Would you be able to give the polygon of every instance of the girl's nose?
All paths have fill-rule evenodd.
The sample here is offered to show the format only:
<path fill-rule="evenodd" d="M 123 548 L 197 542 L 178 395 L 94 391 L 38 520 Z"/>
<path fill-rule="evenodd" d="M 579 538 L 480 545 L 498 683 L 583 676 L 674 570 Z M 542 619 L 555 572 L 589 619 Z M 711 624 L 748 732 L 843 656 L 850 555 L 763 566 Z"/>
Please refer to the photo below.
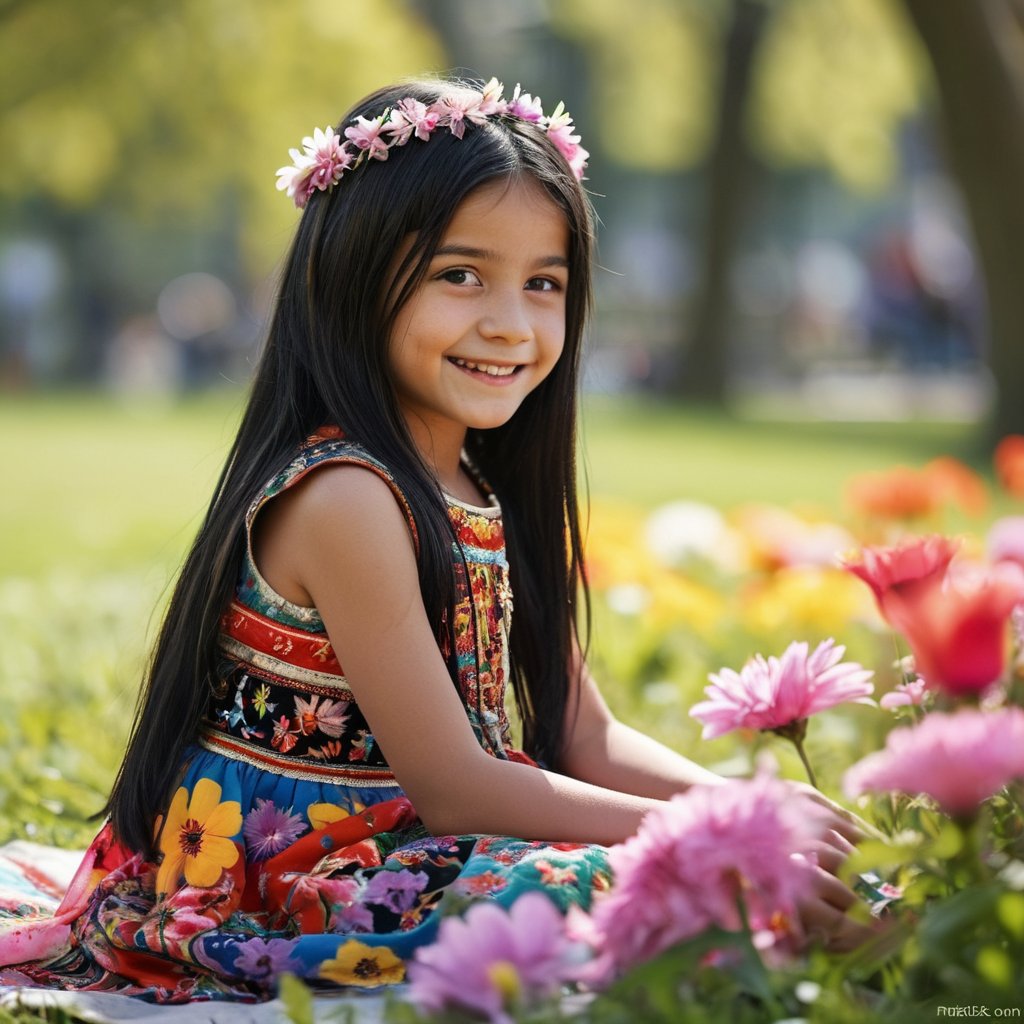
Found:
<path fill-rule="evenodd" d="M 525 297 L 525 293 L 517 290 L 514 294 L 495 295 L 484 311 L 479 322 L 479 330 L 482 336 L 489 339 L 515 344 L 532 339 L 533 333 L 532 324 L 527 312 Z"/>

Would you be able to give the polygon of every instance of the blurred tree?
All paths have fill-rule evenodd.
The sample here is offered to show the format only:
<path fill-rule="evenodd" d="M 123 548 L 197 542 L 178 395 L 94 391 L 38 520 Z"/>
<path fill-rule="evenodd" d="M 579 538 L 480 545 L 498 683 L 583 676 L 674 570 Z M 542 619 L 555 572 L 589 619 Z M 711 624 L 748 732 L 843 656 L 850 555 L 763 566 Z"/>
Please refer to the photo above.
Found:
<path fill-rule="evenodd" d="M 1024 254 L 1024 0 L 980 0 L 938 3 L 933 0 L 903 0 L 934 66 L 941 115 L 947 140 L 950 161 L 964 195 L 984 273 L 988 299 L 990 362 L 997 392 L 991 427 L 996 437 L 1011 433 L 1024 434 L 1024 405 L 1020 398 L 1020 386 L 1024 378 L 1024 291 L 1021 287 L 1021 265 Z"/>
<path fill-rule="evenodd" d="M 699 245 L 700 284 L 681 336 L 679 390 L 716 402 L 724 396 L 729 368 L 730 278 L 745 202 L 755 183 L 758 162 L 778 169 L 822 167 L 852 189 L 878 191 L 890 183 L 897 164 L 896 129 L 919 106 L 922 75 L 912 33 L 891 0 L 634 0 L 625 18 L 618 0 L 552 0 L 555 22 L 586 41 L 595 69 L 596 110 L 607 159 L 638 168 L 672 173 L 702 167 L 706 192 L 705 215 Z"/>
<path fill-rule="evenodd" d="M 227 234 L 236 248 L 240 276 L 265 273 L 282 252 L 297 212 L 274 188 L 274 170 L 288 161 L 287 151 L 316 126 L 335 122 L 354 99 L 389 80 L 439 68 L 444 54 L 437 37 L 404 0 L 299 0 L 285 4 L 272 0 L 166 0 L 9 0 L 0 3 L 0 131 L 5 159 L 0 163 L 0 197 L 10 224 L 13 209 L 32 210 L 32 229 L 57 237 L 65 250 L 75 249 L 74 239 L 110 219 L 148 223 L 155 233 L 194 226 L 197 240 Z M 75 268 L 86 276 L 100 270 L 95 250 Z"/>

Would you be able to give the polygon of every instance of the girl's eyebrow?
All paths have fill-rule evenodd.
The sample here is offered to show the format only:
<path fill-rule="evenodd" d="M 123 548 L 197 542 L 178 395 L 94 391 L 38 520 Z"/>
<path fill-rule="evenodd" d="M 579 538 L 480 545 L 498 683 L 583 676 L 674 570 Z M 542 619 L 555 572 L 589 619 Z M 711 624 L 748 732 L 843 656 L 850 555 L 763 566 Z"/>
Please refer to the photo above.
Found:
<path fill-rule="evenodd" d="M 455 256 L 463 258 L 497 262 L 501 262 L 501 257 L 493 250 L 485 249 L 453 243 L 440 246 L 434 253 L 435 258 L 440 257 Z M 566 257 L 558 255 L 549 255 L 538 260 L 536 266 L 541 267 L 561 267 L 568 268 L 569 264 Z"/>

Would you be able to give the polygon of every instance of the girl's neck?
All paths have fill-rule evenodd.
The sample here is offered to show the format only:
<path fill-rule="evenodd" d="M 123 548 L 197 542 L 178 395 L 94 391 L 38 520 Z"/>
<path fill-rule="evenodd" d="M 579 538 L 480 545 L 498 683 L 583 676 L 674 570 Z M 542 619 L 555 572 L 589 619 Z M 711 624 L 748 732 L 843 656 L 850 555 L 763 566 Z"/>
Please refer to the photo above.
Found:
<path fill-rule="evenodd" d="M 472 504 L 480 504 L 481 492 L 473 478 L 467 473 L 462 464 L 462 453 L 466 434 L 465 430 L 442 434 L 429 430 L 423 423 L 409 422 L 410 432 L 422 459 L 444 492 L 462 501 Z"/>

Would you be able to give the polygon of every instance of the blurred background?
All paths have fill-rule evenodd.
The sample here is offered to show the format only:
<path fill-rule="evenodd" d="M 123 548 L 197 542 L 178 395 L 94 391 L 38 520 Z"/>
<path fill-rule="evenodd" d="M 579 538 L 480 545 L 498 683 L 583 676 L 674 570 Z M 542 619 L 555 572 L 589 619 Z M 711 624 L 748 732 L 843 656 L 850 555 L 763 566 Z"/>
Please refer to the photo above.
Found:
<path fill-rule="evenodd" d="M 552 105 L 563 97 L 592 153 L 589 186 L 601 221 L 597 314 L 592 332 L 588 385 L 603 392 L 656 391 L 771 414 L 886 420 L 925 415 L 993 423 L 1000 433 L 1024 427 L 1016 385 L 1021 379 L 1024 293 L 1017 285 L 1024 225 L 1024 38 L 1021 0 L 635 0 L 627 10 L 613 0 L 138 0 L 8 0 L 0 4 L 0 138 L 0 394 L 73 386 L 150 398 L 244 383 L 273 297 L 275 271 L 297 216 L 274 187 L 274 171 L 311 127 L 335 122 L 353 100 L 384 81 L 452 68 L 523 85 Z"/>
<path fill-rule="evenodd" d="M 299 215 L 273 181 L 289 150 L 373 88 L 400 77 L 456 69 L 567 104 L 592 155 L 587 184 L 600 220 L 596 305 L 585 372 L 584 459 L 592 502 L 587 558 L 595 594 L 595 662 L 613 707 L 634 724 L 718 767 L 747 771 L 756 752 L 745 741 L 717 740 L 702 754 L 688 709 L 713 671 L 798 640 L 838 636 L 891 682 L 892 649 L 857 582 L 835 568 L 836 552 L 906 530 L 973 530 L 972 551 L 982 550 L 985 516 L 1020 510 L 1024 464 L 1012 494 L 998 491 L 988 457 L 999 436 L 1024 433 L 1024 0 L 422 0 L 0 0 L 0 636 L 0 836 L 29 835 L 65 843 L 85 843 L 119 760 L 148 644 L 174 572 L 194 533 L 231 440 L 274 295 L 276 274 Z M 859 736 L 846 719 L 817 733 L 826 786 Z"/>

